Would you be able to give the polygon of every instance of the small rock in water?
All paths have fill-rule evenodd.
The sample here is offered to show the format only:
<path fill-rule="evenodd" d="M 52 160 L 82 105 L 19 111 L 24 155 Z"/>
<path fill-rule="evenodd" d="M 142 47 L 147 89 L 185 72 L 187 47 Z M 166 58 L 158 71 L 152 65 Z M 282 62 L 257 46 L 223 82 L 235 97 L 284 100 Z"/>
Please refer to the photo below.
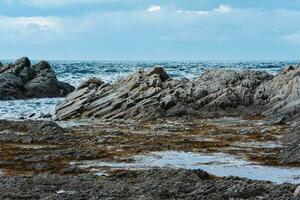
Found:
<path fill-rule="evenodd" d="M 31 118 L 35 116 L 35 113 L 33 113 L 29 115 L 29 118 Z"/>
<path fill-rule="evenodd" d="M 39 118 L 45 118 L 43 119 L 47 118 L 51 118 L 53 116 L 49 113 L 46 114 L 42 113 L 41 114 Z"/>

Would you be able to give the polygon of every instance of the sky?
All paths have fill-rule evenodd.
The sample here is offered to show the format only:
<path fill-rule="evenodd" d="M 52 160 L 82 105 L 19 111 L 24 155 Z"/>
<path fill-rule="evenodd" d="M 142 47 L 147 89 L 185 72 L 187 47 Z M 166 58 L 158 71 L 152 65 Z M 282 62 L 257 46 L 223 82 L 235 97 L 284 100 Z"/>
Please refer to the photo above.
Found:
<path fill-rule="evenodd" d="M 15 59 L 22 56 L 27 56 L 32 59 L 65 60 L 300 60 L 300 0 L 150 0 L 0 0 L 0 59 Z"/>

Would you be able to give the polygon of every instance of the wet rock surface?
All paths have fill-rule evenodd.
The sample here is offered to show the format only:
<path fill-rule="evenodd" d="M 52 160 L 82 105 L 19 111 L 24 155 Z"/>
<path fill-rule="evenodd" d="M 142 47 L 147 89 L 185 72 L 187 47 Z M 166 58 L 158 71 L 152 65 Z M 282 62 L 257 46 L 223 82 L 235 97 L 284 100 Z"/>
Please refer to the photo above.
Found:
<path fill-rule="evenodd" d="M 291 184 L 276 184 L 265 181 L 259 181 L 233 177 L 216 177 L 201 170 L 192 170 L 168 168 L 131 171 L 105 169 L 107 176 L 94 176 L 95 168 L 83 168 L 75 163 L 88 160 L 97 160 L 109 162 L 125 162 L 132 163 L 131 156 L 156 151 L 164 151 L 169 150 L 191 152 L 221 152 L 241 156 L 252 161 L 267 165 L 282 165 L 277 155 L 283 148 L 265 145 L 269 142 L 276 144 L 279 136 L 288 132 L 288 127 L 283 125 L 270 125 L 257 117 L 259 119 L 220 118 L 214 119 L 182 118 L 160 119 L 144 122 L 117 120 L 53 122 L 49 121 L 0 121 L 0 173 L 0 199 L 131 199 L 261 199 L 298 199 L 294 195 L 297 185 Z"/>
<path fill-rule="evenodd" d="M 273 126 L 267 125 L 258 120 L 246 120 L 231 118 L 204 120 L 206 119 L 186 118 L 173 118 L 171 119 L 163 119 L 155 121 L 143 122 L 116 120 L 88 122 L 59 122 L 60 126 L 64 124 L 65 128 L 60 127 L 57 123 L 40 121 L 19 121 L 17 122 L 4 120 L 0 121 L 0 169 L 9 174 L 34 174 L 43 172 L 63 174 L 74 173 L 90 172 L 90 168 L 79 170 L 77 166 L 69 163 L 74 162 L 88 160 L 100 160 L 110 162 L 130 162 L 135 155 L 158 151 L 178 151 L 202 153 L 225 153 L 231 155 L 241 156 L 242 158 L 265 165 L 284 165 L 279 159 L 278 154 L 285 147 L 280 145 L 277 138 L 289 131 L 286 126 L 279 125 Z"/>
<path fill-rule="evenodd" d="M 193 170 L 152 169 L 154 170 L 129 172 L 117 172 L 109 177 L 81 176 L 60 176 L 43 174 L 33 177 L 6 177 L 0 176 L 0 182 L 6 184 L 0 184 L 0 198 L 3 199 L 232 199 L 297 199 L 293 194 L 296 188 L 295 185 L 289 184 L 275 185 L 269 182 L 261 181 L 254 181 L 246 179 L 233 177 L 223 178 L 217 178 L 212 176 L 201 170 Z"/>
<path fill-rule="evenodd" d="M 49 63 L 45 61 L 42 61 L 32 66 L 30 60 L 26 57 L 18 59 L 14 64 L 9 64 L 0 66 L 0 100 L 22 99 L 31 98 L 56 97 L 63 97 L 75 90 L 74 87 L 64 82 L 58 81 L 56 76 Z"/>

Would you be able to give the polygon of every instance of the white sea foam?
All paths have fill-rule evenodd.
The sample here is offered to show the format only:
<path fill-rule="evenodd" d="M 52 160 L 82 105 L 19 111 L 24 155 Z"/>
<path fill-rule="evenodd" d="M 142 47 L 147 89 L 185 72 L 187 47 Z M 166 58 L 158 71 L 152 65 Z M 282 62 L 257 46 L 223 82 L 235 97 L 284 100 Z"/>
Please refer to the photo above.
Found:
<path fill-rule="evenodd" d="M 29 118 L 29 116 L 33 115 L 32 118 L 38 118 L 44 115 L 54 115 L 55 111 L 55 108 L 56 104 L 63 100 L 61 99 L 63 98 L 45 98 L 41 99 L 38 99 L 20 100 L 0 101 L 0 119 L 9 119 L 13 120 L 18 119 Z"/>

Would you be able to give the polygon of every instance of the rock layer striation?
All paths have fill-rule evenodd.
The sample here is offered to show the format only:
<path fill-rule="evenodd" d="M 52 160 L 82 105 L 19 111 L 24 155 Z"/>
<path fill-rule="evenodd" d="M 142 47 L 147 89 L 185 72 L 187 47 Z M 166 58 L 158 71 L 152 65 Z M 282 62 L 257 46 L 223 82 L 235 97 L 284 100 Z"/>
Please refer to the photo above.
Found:
<path fill-rule="evenodd" d="M 76 91 L 67 96 L 65 100 L 57 108 L 57 118 L 61 119 L 82 118 L 91 117 L 103 119 L 114 119 L 118 118 L 127 119 L 151 119 L 159 117 L 164 117 L 188 115 L 218 116 L 248 114 L 257 114 L 261 112 L 261 107 L 265 106 L 264 96 L 256 94 L 259 87 L 264 83 L 273 79 L 273 76 L 265 72 L 259 71 L 212 70 L 206 71 L 196 79 L 192 81 L 187 79 L 178 80 L 172 78 L 160 67 L 156 67 L 148 71 L 140 70 L 133 74 L 109 84 L 95 78 L 90 79 L 79 86 Z"/>
<path fill-rule="evenodd" d="M 97 78 L 91 78 L 79 86 L 76 91 L 69 95 L 57 108 L 57 115 L 58 119 L 82 118 L 91 117 L 103 119 L 113 119 L 117 118 L 128 119 L 145 119 L 161 117 L 188 115 L 215 116 L 238 116 L 250 114 L 255 115 L 257 114 L 266 116 L 274 122 L 283 122 L 296 120 L 300 115 L 300 67 L 289 67 L 283 70 L 278 75 L 274 76 L 263 71 L 241 70 L 207 70 L 194 80 L 183 79 L 179 80 L 171 78 L 160 66 L 148 71 L 141 70 L 117 81 L 111 84 L 105 83 Z"/>

